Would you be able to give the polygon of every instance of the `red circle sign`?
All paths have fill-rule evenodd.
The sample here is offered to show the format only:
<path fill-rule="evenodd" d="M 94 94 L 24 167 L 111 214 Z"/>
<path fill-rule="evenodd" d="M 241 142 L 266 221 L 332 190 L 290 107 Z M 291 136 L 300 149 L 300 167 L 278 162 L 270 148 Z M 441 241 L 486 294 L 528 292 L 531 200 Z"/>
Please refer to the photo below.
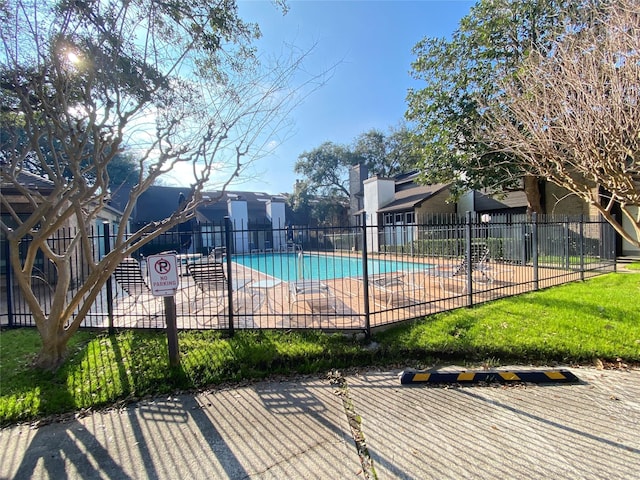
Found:
<path fill-rule="evenodd" d="M 163 258 L 162 258 L 157 261 L 156 262 L 154 266 L 155 271 L 159 274 L 164 275 L 168 274 L 171 270 L 171 266 L 170 262 Z"/>

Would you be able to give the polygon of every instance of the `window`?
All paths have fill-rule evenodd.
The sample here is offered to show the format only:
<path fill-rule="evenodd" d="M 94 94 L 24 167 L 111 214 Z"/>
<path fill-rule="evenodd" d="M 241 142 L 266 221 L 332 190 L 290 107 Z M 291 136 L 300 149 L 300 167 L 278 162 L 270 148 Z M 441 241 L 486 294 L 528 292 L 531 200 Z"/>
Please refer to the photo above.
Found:
<path fill-rule="evenodd" d="M 405 224 L 409 225 L 415 223 L 415 213 L 413 212 L 407 212 L 405 216 Z"/>
<path fill-rule="evenodd" d="M 203 224 L 201 227 L 202 242 L 202 246 L 206 248 L 211 248 L 223 245 L 223 230 L 221 226 Z"/>

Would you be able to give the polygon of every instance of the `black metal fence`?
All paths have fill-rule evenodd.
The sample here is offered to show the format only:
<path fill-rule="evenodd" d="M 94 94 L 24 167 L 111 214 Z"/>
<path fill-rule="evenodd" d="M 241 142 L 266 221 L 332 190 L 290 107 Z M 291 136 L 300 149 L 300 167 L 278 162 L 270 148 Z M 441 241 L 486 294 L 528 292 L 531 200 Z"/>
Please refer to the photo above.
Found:
<path fill-rule="evenodd" d="M 175 298 L 178 329 L 305 329 L 370 331 L 374 328 L 421 317 L 435 312 L 453 309 L 572 281 L 615 270 L 615 232 L 602 218 L 499 216 L 479 218 L 468 213 L 464 218 L 433 216 L 411 225 L 377 225 L 363 217 L 362 225 L 347 228 L 234 224 L 229 220 L 221 224 L 200 224 L 191 230 L 179 229 L 161 236 L 140 248 L 133 257 L 138 262 L 141 279 L 148 284 L 146 258 L 154 253 L 175 251 L 179 262 L 180 285 Z M 83 323 L 83 327 L 106 328 L 163 328 L 165 319 L 163 298 L 152 296 L 150 291 L 131 290 L 122 276 L 106 283 Z M 14 281 L 6 249 L 3 244 L 3 297 L 0 320 L 4 326 L 34 326 L 32 315 Z M 54 267 L 37 258 L 32 288 L 45 310 L 51 304 L 56 278 Z M 97 260 L 109 252 L 113 239 L 109 229 L 103 227 L 92 233 L 91 256 Z M 90 272 L 81 251 L 76 251 L 72 268 L 73 289 L 79 288 Z M 224 280 L 222 285 L 207 281 L 206 268 L 222 264 Z M 50 245 L 68 246 L 73 232 L 63 229 Z M 190 264 L 200 265 L 198 276 Z"/>

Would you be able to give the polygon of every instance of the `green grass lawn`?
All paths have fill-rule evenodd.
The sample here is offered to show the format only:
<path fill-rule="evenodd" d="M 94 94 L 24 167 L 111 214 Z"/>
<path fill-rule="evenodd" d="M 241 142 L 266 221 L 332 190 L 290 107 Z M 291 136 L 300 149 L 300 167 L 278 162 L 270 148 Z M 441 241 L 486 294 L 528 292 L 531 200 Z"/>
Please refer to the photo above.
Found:
<path fill-rule="evenodd" d="M 40 344 L 36 329 L 3 330 L 0 336 L 0 424 L 34 419 L 42 416 L 116 404 L 142 397 L 279 375 L 317 373 L 335 369 L 369 366 L 425 368 L 443 363 L 469 365 L 487 363 L 491 365 L 577 363 L 591 362 L 595 359 L 640 363 L 640 275 L 610 274 L 589 280 L 494 302 L 473 308 L 439 314 L 375 334 L 372 343 L 358 340 L 351 336 L 313 332 L 238 332 L 232 339 L 218 332 L 180 332 L 181 369 L 169 368 L 165 333 L 161 332 L 126 331 L 112 336 L 82 331 L 71 340 L 68 361 L 55 374 L 35 370 L 30 366 Z"/>

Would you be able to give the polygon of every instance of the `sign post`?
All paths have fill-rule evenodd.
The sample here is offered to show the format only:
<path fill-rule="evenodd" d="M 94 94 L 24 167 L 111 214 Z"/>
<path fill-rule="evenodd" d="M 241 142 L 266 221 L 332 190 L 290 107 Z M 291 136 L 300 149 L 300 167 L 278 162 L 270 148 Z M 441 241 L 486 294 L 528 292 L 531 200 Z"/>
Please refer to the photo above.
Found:
<path fill-rule="evenodd" d="M 180 363 L 178 343 L 176 315 L 175 295 L 179 284 L 178 275 L 177 258 L 175 253 L 164 253 L 162 254 L 152 255 L 147 258 L 147 262 L 152 294 L 156 296 L 160 296 L 164 297 L 164 302 L 167 331 L 169 362 L 171 367 L 177 367 Z"/>

